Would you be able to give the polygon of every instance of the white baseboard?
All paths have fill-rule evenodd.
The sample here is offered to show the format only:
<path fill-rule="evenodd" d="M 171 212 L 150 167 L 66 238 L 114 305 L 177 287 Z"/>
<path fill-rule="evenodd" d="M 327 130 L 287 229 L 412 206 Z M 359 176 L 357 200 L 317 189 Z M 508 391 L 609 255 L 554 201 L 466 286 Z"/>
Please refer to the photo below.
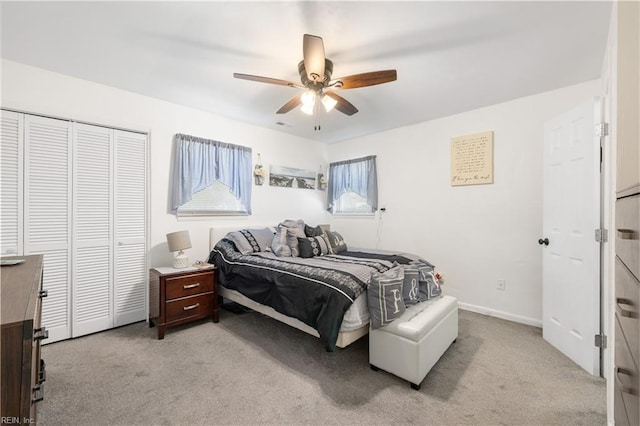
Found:
<path fill-rule="evenodd" d="M 474 305 L 461 302 L 459 302 L 459 308 L 465 310 L 485 315 L 499 318 L 511 321 L 542 328 L 542 321 L 535 319 L 514 314 Z"/>

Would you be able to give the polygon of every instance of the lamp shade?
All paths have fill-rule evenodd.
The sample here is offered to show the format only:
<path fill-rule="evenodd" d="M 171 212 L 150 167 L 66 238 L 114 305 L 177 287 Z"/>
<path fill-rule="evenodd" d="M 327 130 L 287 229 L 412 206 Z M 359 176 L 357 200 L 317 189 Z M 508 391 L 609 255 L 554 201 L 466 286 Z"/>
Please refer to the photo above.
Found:
<path fill-rule="evenodd" d="M 190 236 L 188 231 L 184 230 L 184 231 L 173 232 L 166 235 L 169 251 L 174 252 L 183 250 L 191 248 Z"/>

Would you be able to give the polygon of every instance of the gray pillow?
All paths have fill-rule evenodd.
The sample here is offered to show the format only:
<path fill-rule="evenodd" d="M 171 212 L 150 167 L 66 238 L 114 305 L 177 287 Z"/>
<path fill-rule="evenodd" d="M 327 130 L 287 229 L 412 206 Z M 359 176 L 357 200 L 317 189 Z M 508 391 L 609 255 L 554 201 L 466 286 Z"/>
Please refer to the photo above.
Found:
<path fill-rule="evenodd" d="M 332 231 L 328 231 L 326 234 L 330 242 L 332 250 L 334 254 L 338 254 L 342 252 L 347 251 L 347 247 L 346 243 L 343 238 L 338 232 Z"/>
<path fill-rule="evenodd" d="M 291 257 L 291 250 L 287 243 L 287 228 L 283 227 L 278 227 L 275 235 L 272 240 L 271 247 L 272 252 L 277 256 L 284 257 Z"/>
<path fill-rule="evenodd" d="M 404 274 L 403 287 L 403 300 L 406 306 L 411 305 L 420 302 L 419 279 L 420 272 L 417 266 L 413 265 L 403 265 Z"/>
<path fill-rule="evenodd" d="M 277 226 L 279 227 L 283 227 L 289 230 L 287 234 L 287 243 L 291 250 L 291 256 L 295 257 L 299 256 L 298 242 L 297 238 L 306 238 L 304 231 L 304 221 L 300 220 L 286 220 Z"/>
<path fill-rule="evenodd" d="M 305 234 L 307 237 L 311 237 L 322 236 L 324 233 L 323 229 L 319 226 L 315 227 L 316 228 L 308 226 L 310 225 L 305 224 L 304 229 Z"/>
<path fill-rule="evenodd" d="M 437 298 L 438 297 L 442 295 L 442 288 L 439 282 L 435 277 L 434 271 L 429 273 L 430 278 L 428 281 L 428 293 L 429 299 Z"/>
<path fill-rule="evenodd" d="M 269 251 L 275 233 L 269 228 L 262 228 L 260 229 L 243 229 L 239 231 L 230 232 L 226 236 L 226 238 L 232 241 L 240 253 L 245 255 L 254 252 Z"/>
<path fill-rule="evenodd" d="M 383 273 L 372 273 L 367 294 L 371 325 L 371 329 L 375 329 L 387 325 L 402 315 L 406 309 L 403 299 L 403 294 L 402 290 L 404 277 L 403 267 L 397 266 Z"/>
<path fill-rule="evenodd" d="M 330 254 L 330 247 L 329 243 L 324 235 L 319 236 L 302 238 L 298 238 L 298 243 L 299 253 L 300 257 L 304 258 L 308 258 L 318 256 L 322 256 Z"/>
<path fill-rule="evenodd" d="M 425 262 L 418 261 L 414 261 L 409 264 L 418 268 L 419 272 L 419 282 L 420 302 L 425 301 L 430 299 L 429 283 L 433 278 L 430 274 L 434 269 L 433 265 Z"/>

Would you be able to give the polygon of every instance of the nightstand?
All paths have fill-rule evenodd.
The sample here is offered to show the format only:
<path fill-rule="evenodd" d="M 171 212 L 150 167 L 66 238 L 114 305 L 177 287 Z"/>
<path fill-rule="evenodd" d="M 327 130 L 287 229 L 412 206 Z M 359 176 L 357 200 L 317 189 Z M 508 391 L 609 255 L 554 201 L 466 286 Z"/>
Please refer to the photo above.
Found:
<path fill-rule="evenodd" d="M 149 277 L 149 304 L 150 312 L 149 316 L 150 326 L 158 326 L 158 339 L 164 339 L 165 329 L 211 316 L 216 324 L 219 320 L 219 313 L 215 283 L 215 267 L 206 268 L 194 267 L 182 269 L 176 269 L 169 267 L 162 267 L 151 269 Z"/>

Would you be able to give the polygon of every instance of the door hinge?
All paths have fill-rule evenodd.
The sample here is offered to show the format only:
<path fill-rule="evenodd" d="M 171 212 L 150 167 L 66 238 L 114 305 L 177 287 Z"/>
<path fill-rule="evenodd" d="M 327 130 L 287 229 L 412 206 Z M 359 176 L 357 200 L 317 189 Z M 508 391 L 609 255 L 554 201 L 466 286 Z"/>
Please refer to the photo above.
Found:
<path fill-rule="evenodd" d="M 608 123 L 603 122 L 595 125 L 595 132 L 598 137 L 608 136 L 609 132 L 609 128 Z"/>
<path fill-rule="evenodd" d="M 607 336 L 603 334 L 599 334 L 595 335 L 595 346 L 600 348 L 605 349 L 607 348 Z"/>
<path fill-rule="evenodd" d="M 608 230 L 606 229 L 596 229 L 595 232 L 595 241 L 603 243 L 608 241 Z"/>

